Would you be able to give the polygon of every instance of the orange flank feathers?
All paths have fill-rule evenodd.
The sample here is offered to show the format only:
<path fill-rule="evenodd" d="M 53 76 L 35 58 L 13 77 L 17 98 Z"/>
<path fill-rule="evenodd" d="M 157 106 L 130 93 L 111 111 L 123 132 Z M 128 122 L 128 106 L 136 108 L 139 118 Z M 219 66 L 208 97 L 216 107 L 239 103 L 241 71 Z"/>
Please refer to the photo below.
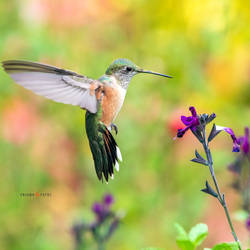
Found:
<path fill-rule="evenodd" d="M 119 89 L 104 85 L 104 95 L 102 101 L 102 108 L 103 112 L 101 120 L 108 128 L 112 122 L 115 118 L 119 111 L 122 105 L 123 101 L 123 99 L 119 90 Z"/>

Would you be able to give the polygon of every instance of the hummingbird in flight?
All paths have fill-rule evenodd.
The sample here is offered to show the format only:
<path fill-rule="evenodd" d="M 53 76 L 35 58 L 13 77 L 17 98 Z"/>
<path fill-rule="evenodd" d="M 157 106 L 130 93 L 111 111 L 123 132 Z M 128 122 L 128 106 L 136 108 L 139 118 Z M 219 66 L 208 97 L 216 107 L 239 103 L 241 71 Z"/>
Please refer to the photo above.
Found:
<path fill-rule="evenodd" d="M 142 69 L 127 59 L 117 59 L 109 66 L 105 73 L 97 80 L 95 80 L 71 71 L 40 63 L 18 60 L 13 60 L 3 61 L 2 65 L 4 69 L 16 83 L 37 94 L 57 102 L 74 105 L 86 110 L 85 119 L 85 126 L 88 139 L 94 162 L 96 174 L 99 180 L 103 180 L 103 177 L 108 182 L 109 177 L 113 178 L 114 168 L 119 172 L 119 162 L 122 161 L 122 156 L 119 148 L 111 132 L 113 128 L 117 135 L 117 126 L 113 123 L 123 104 L 129 84 L 133 76 L 140 73 L 156 75 L 171 78 L 171 76 L 155 72 Z"/>

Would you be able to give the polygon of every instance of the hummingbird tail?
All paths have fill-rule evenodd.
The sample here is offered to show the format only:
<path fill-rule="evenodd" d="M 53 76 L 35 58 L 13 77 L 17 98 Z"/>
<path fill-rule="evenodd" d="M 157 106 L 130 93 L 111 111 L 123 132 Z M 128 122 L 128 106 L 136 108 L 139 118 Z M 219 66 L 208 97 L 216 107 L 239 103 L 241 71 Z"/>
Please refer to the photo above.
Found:
<path fill-rule="evenodd" d="M 114 170 L 114 166 L 118 172 L 119 170 L 119 165 L 118 161 L 122 161 L 121 153 L 114 138 L 106 126 L 101 122 L 96 120 L 96 115 L 86 111 L 86 130 L 89 141 L 90 148 L 92 153 L 95 165 L 95 169 L 99 180 L 103 180 L 103 176 L 108 183 L 109 177 L 113 178 Z"/>

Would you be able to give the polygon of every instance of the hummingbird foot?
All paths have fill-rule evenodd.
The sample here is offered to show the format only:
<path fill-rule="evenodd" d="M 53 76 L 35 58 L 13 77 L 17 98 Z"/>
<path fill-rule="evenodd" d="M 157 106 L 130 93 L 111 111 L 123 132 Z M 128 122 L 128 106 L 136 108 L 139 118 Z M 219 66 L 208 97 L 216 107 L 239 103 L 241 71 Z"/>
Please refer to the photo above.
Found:
<path fill-rule="evenodd" d="M 118 130 L 118 129 L 116 125 L 112 123 L 111 123 L 110 127 L 112 132 L 113 128 L 117 136 Z"/>

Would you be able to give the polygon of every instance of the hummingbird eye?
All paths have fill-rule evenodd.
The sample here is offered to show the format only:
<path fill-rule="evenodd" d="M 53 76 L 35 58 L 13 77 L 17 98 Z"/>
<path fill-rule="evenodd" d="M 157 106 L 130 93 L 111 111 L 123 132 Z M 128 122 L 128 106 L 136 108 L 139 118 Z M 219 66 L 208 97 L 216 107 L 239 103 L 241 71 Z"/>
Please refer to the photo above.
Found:
<path fill-rule="evenodd" d="M 132 72 L 132 67 L 126 67 L 126 71 L 130 72 L 131 70 Z"/>

